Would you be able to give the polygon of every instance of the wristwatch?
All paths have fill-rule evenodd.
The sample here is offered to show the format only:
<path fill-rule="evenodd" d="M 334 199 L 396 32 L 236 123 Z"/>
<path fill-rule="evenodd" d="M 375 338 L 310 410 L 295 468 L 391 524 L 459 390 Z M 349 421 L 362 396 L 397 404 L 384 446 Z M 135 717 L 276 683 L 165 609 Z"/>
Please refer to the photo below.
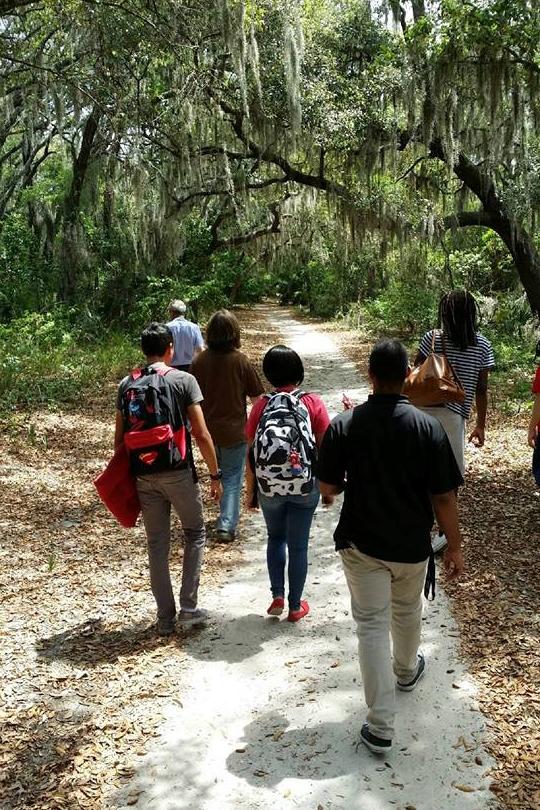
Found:
<path fill-rule="evenodd" d="M 220 469 L 219 468 L 216 474 L 210 474 L 210 479 L 213 481 L 218 481 L 222 479 L 223 475 L 222 470 Z"/>

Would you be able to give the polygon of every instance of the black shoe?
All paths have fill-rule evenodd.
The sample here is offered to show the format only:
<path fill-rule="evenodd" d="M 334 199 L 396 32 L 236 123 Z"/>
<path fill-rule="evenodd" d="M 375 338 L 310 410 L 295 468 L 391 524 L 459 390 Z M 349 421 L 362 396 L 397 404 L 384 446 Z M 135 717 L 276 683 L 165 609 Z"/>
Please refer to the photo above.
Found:
<path fill-rule="evenodd" d="M 172 635 L 175 631 L 175 619 L 174 617 L 171 619 L 162 619 L 158 618 L 156 625 L 157 634 L 160 636 L 168 636 Z"/>
<path fill-rule="evenodd" d="M 216 540 L 217 542 L 226 544 L 231 543 L 235 540 L 235 533 L 224 530 L 216 530 Z"/>
<path fill-rule="evenodd" d="M 392 741 L 390 740 L 381 738 L 373 734 L 369 729 L 368 723 L 365 723 L 361 729 L 361 740 L 371 752 L 378 754 L 383 754 L 389 752 L 392 747 Z"/>
<path fill-rule="evenodd" d="M 407 682 L 397 681 L 397 688 L 403 691 L 409 692 L 414 690 L 419 680 L 423 677 L 425 670 L 425 659 L 421 652 L 418 656 L 418 660 L 417 669 L 415 675 L 411 681 Z"/>

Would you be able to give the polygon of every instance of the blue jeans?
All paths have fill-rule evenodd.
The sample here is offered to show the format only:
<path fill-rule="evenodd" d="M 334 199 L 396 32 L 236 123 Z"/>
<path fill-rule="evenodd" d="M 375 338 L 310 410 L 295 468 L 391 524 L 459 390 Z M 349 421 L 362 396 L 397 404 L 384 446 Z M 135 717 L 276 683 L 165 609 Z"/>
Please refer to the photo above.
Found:
<path fill-rule="evenodd" d="M 289 610 L 296 610 L 300 608 L 300 602 L 307 574 L 308 557 L 307 553 L 309 536 L 313 515 L 319 500 L 319 489 L 316 482 L 314 488 L 310 495 L 267 496 L 259 493 L 259 502 L 266 524 L 268 533 L 267 562 L 272 594 L 273 598 L 285 596 L 284 578 L 287 549 L 288 555 Z"/>
<path fill-rule="evenodd" d="M 216 525 L 216 529 L 234 533 L 238 524 L 240 509 L 240 499 L 247 447 L 246 441 L 229 447 L 216 446 L 218 464 L 223 474 L 222 482 L 223 488 L 223 495 L 220 501 L 220 514 Z"/>

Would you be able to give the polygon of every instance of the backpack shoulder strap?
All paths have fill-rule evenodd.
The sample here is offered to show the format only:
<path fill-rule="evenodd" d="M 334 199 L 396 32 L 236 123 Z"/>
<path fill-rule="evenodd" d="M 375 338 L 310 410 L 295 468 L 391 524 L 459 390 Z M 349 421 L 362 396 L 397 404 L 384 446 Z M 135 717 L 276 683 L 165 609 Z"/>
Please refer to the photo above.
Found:
<path fill-rule="evenodd" d="M 151 364 L 140 369 L 137 369 L 137 376 L 133 379 L 141 378 L 139 377 L 154 374 L 164 377 L 171 371 L 174 370 L 168 366 L 164 367 L 156 368 Z"/>
<path fill-rule="evenodd" d="M 287 399 L 289 410 L 293 417 L 301 439 L 307 450 L 309 448 L 300 428 L 299 415 L 290 398 Z M 306 405 L 302 403 L 303 408 L 307 414 L 309 427 L 313 435 L 313 432 L 311 421 L 311 414 Z M 297 399 L 300 404 L 301 401 L 301 396 L 305 396 L 305 392 L 289 392 Z"/>
<path fill-rule="evenodd" d="M 276 394 L 283 395 L 287 397 L 293 397 L 296 399 L 300 400 L 308 394 L 300 389 L 294 389 L 291 391 L 286 391 L 276 392 Z"/>

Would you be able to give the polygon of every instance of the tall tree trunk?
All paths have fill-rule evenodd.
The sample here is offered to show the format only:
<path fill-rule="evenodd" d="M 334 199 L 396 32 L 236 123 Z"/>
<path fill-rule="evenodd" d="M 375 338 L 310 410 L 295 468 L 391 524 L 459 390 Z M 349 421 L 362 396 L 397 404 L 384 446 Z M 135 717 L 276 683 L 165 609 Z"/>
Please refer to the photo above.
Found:
<path fill-rule="evenodd" d="M 540 256 L 533 239 L 529 233 L 509 217 L 495 210 L 484 209 L 477 211 L 469 211 L 450 216 L 445 219 L 445 224 L 447 228 L 472 226 L 489 228 L 496 232 L 504 243 L 512 257 L 521 282 L 524 289 L 533 314 L 540 318 Z"/>
<path fill-rule="evenodd" d="M 412 0 L 413 18 L 416 23 L 422 17 L 426 16 L 425 0 Z"/>
<path fill-rule="evenodd" d="M 494 180 L 463 154 L 460 154 L 457 161 L 453 166 L 453 171 L 478 198 L 483 206 L 481 210 L 462 213 L 447 219 L 446 224 L 450 226 L 477 226 L 490 228 L 498 234 L 510 252 L 533 313 L 540 318 L 540 255 L 532 237 L 516 220 L 508 211 L 497 190 Z M 430 156 L 447 161 L 441 142 L 436 138 L 430 145 Z"/>
<path fill-rule="evenodd" d="M 86 121 L 83 130 L 83 135 L 79 152 L 73 164 L 73 172 L 70 190 L 66 199 L 64 207 L 64 218 L 66 222 L 77 222 L 79 215 L 79 211 L 81 196 L 91 157 L 93 145 L 97 132 L 100 116 L 100 112 L 94 108 L 91 112 Z"/>
<path fill-rule="evenodd" d="M 498 226 L 494 228 L 507 247 L 513 259 L 533 313 L 540 319 L 540 255 L 530 234 L 517 224 L 512 222 L 508 219 L 501 219 Z"/>
<path fill-rule="evenodd" d="M 76 288 L 78 266 L 80 262 L 80 254 L 79 249 L 81 236 L 80 229 L 80 211 L 81 197 L 91 158 L 101 113 L 97 109 L 93 108 L 84 125 L 81 145 L 77 156 L 73 164 L 73 173 L 70 188 L 64 204 L 62 243 L 61 253 L 64 270 L 62 289 L 62 298 L 68 301 L 73 300 Z"/>

